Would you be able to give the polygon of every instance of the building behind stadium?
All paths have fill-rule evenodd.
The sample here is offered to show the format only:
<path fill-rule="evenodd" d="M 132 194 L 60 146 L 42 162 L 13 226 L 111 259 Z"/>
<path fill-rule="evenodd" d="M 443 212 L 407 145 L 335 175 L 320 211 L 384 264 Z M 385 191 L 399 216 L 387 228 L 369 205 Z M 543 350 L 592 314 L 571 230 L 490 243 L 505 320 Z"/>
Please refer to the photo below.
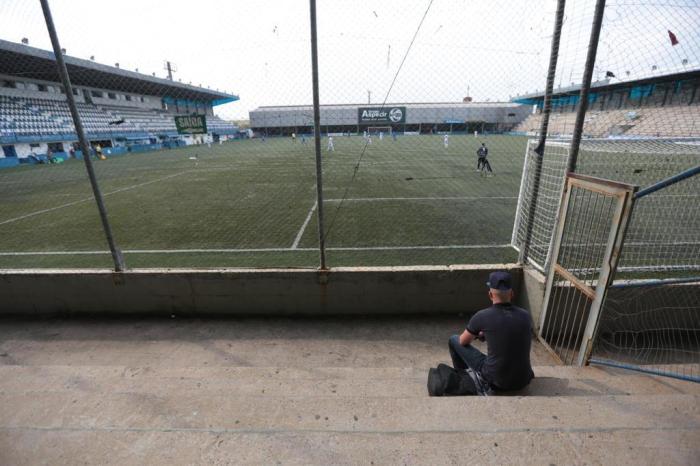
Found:
<path fill-rule="evenodd" d="M 464 102 L 460 103 L 394 103 L 381 105 L 361 104 L 321 105 L 320 110 L 321 133 L 326 134 L 361 134 L 365 131 L 382 128 L 386 131 L 415 134 L 460 133 L 500 133 L 509 131 L 526 118 L 532 111 L 532 106 L 508 102 Z M 271 136 L 296 134 L 313 133 L 313 106 L 262 106 L 250 112 L 250 126 L 255 133 Z"/>
<path fill-rule="evenodd" d="M 83 125 L 92 146 L 100 145 L 108 155 L 225 140 L 238 135 L 238 128 L 216 116 L 213 111 L 214 106 L 239 100 L 235 95 L 123 69 L 65 55 L 64 59 L 69 72 L 74 96 Z M 24 162 L 35 161 L 48 153 L 64 158 L 77 151 L 77 137 L 66 99 L 65 90 L 61 84 L 53 52 L 11 42 L 0 40 L 0 141 L 2 148 L 0 155 L 0 166 L 10 166 Z M 179 134 L 175 122 L 175 115 L 206 115 L 207 134 Z"/>

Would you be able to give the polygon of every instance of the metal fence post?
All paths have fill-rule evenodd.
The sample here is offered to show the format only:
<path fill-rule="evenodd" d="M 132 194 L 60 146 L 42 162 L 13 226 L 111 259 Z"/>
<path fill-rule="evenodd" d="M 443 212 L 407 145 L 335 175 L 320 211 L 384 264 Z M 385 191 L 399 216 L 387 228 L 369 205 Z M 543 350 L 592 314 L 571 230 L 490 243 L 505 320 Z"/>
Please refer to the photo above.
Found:
<path fill-rule="evenodd" d="M 58 70 L 65 92 L 79 142 L 83 154 L 83 158 L 96 202 L 102 224 L 110 250 L 116 271 L 121 272 L 126 268 L 121 252 L 116 245 L 108 218 L 102 195 L 96 178 L 90 157 L 89 146 L 75 102 L 72 87 L 51 13 L 47 0 L 40 0 L 44 16 L 54 52 Z"/>
<path fill-rule="evenodd" d="M 598 45 L 605 7 L 605 0 L 597 0 L 595 8 L 586 60 L 579 98 L 579 105 L 576 117 L 570 151 L 567 172 L 572 173 L 576 172 L 577 159 L 582 135 L 585 116 L 588 106 L 588 98 L 597 52 Z"/>
<path fill-rule="evenodd" d="M 320 263 L 320 270 L 326 270 L 325 245 L 323 215 L 322 163 L 321 154 L 320 108 L 319 99 L 318 64 L 317 37 L 316 8 L 316 0 L 310 0 L 310 21 L 311 43 L 312 69 L 313 102 L 314 114 L 314 134 L 315 150 L 316 172 L 317 210 Z"/>
<path fill-rule="evenodd" d="M 535 163 L 535 168 L 533 182 L 533 195 L 528 212 L 528 218 L 526 226 L 526 232 L 520 250 L 518 262 L 522 264 L 527 260 L 533 226 L 541 175 L 545 144 L 548 128 L 549 116 L 551 112 L 551 99 L 556 71 L 564 12 L 565 10 L 565 0 L 558 0 L 553 34 L 551 48 L 549 66 L 544 98 L 542 123 L 541 125 L 538 144 L 534 151 L 537 155 Z"/>

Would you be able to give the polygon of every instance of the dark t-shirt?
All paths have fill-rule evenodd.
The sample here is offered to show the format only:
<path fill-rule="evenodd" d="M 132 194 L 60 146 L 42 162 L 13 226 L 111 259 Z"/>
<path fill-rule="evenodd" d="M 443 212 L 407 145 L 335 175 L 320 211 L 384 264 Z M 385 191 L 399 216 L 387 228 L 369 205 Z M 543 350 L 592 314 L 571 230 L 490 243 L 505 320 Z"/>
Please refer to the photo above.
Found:
<path fill-rule="evenodd" d="M 496 304 L 476 313 L 470 320 L 466 328 L 470 333 L 477 336 L 483 331 L 488 347 L 488 353 L 481 370 L 482 376 L 497 388 L 505 390 L 517 390 L 527 385 L 534 376 L 530 363 L 530 358 L 532 323 L 530 315 L 526 310 L 510 304 Z"/>

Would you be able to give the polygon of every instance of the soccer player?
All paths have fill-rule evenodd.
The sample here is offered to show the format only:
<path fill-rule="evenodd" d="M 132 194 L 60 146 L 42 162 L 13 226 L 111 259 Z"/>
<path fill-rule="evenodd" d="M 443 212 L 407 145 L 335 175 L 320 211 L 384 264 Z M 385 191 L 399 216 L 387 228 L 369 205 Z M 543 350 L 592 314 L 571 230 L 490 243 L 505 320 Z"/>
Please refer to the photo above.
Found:
<path fill-rule="evenodd" d="M 481 146 L 477 151 L 478 159 L 477 167 L 477 171 L 481 171 L 482 175 L 486 174 L 487 169 L 489 174 L 494 173 L 487 158 L 488 154 L 488 149 L 483 142 Z M 490 174 L 486 176 L 491 176 Z"/>
<path fill-rule="evenodd" d="M 295 143 L 296 141 L 296 134 L 294 131 L 291 135 L 292 139 L 292 142 Z"/>
<path fill-rule="evenodd" d="M 101 160 L 106 160 L 106 158 L 103 154 L 102 148 L 100 144 L 98 143 L 94 147 L 97 158 Z"/>
<path fill-rule="evenodd" d="M 443 140 L 444 148 L 447 149 L 449 144 L 449 135 L 447 134 L 445 134 L 443 138 Z"/>
<path fill-rule="evenodd" d="M 306 145 L 306 139 L 305 134 L 302 134 L 301 137 L 301 144 Z"/>
<path fill-rule="evenodd" d="M 334 146 L 333 137 L 329 135 L 328 140 L 327 151 L 330 152 L 334 152 Z"/>
<path fill-rule="evenodd" d="M 392 131 L 392 138 L 395 143 L 397 140 L 397 136 L 396 131 Z"/>
<path fill-rule="evenodd" d="M 384 134 L 383 131 L 380 131 L 379 134 L 379 140 L 382 141 L 383 139 Z"/>

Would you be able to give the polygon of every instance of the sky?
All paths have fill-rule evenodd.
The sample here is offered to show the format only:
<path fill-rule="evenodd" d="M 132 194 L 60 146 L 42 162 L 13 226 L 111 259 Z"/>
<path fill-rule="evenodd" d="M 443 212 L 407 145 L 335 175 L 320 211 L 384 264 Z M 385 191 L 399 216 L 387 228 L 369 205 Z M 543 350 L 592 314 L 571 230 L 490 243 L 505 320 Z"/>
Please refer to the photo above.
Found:
<path fill-rule="evenodd" d="M 545 88 L 556 0 L 381 0 L 317 0 L 320 98 L 322 104 L 402 102 L 460 102 L 467 95 L 478 101 L 507 101 L 513 96 Z M 95 56 L 95 61 L 111 65 L 118 62 L 122 68 L 165 77 L 164 60 L 176 64 L 175 79 L 237 94 L 241 101 L 216 107 L 216 113 L 226 119 L 247 119 L 249 110 L 266 105 L 300 105 L 312 103 L 309 0 L 276 0 L 239 2 L 230 0 L 119 0 L 49 0 L 60 40 L 68 55 L 84 58 Z M 617 80 L 629 80 L 667 72 L 700 68 L 700 2 L 693 0 L 608 0 L 593 79 L 604 79 L 606 71 L 613 71 Z M 555 86 L 581 82 L 594 6 L 594 0 L 569 0 L 566 11 Z M 51 49 L 39 0 L 0 0 L 0 38 L 16 42 L 27 36 L 31 46 Z M 680 43 L 672 47 L 667 30 L 674 32 Z"/>

